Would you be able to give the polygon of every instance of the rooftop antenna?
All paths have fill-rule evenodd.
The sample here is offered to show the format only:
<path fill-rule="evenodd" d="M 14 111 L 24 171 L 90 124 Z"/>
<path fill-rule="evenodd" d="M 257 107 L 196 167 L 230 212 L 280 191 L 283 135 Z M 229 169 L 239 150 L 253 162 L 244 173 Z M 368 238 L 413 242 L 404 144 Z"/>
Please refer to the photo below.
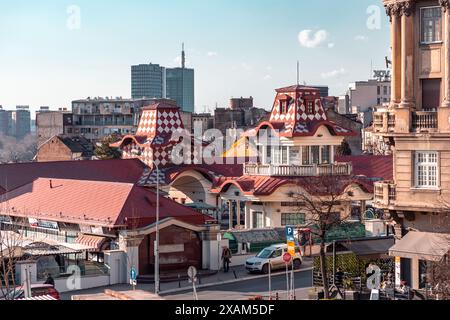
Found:
<path fill-rule="evenodd" d="M 182 43 L 182 60 L 181 58 L 182 62 L 182 68 L 185 69 L 186 56 L 185 54 L 184 43 Z"/>

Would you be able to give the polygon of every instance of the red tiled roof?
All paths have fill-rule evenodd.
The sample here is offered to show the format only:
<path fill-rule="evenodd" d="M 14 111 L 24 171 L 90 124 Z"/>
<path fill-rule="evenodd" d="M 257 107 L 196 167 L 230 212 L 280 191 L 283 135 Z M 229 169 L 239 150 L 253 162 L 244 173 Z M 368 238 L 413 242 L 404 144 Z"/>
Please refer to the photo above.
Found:
<path fill-rule="evenodd" d="M 99 181 L 130 183 L 136 183 L 142 175 L 146 165 L 136 158 L 131 160 L 75 161 L 53 162 L 39 162 L 15 164 L 6 164 L 0 165 L 0 195 L 3 190 L 8 191 L 29 183 L 38 178 L 50 178 L 69 179 Z"/>
<path fill-rule="evenodd" d="M 301 90 L 305 90 L 319 92 L 321 91 L 317 88 L 300 85 L 294 85 L 292 86 L 285 87 L 277 89 L 276 88 L 276 92 L 280 93 L 289 92 L 295 92 Z"/>
<path fill-rule="evenodd" d="M 154 223 L 156 219 L 156 194 L 145 188 L 130 183 L 105 182 L 59 179 L 38 178 L 38 179 L 3 195 L 0 205 L 7 205 L 12 216 L 24 216 L 71 223 L 84 223 L 101 226 L 114 227 L 122 226 L 127 224 L 127 219 L 139 219 L 139 226 Z M 168 199 L 160 197 L 160 219 L 171 218 L 193 224 L 205 224 L 205 216 L 193 210 Z"/>
<path fill-rule="evenodd" d="M 218 180 L 216 185 L 212 190 L 213 193 L 225 192 L 230 185 L 236 185 L 245 195 L 266 196 L 273 194 L 276 190 L 285 185 L 291 184 L 306 188 L 311 184 L 318 184 L 320 177 L 305 177 L 301 178 L 287 177 L 252 176 L 251 176 L 244 176 L 246 177 L 225 178 L 225 177 Z M 346 178 L 342 178 L 342 186 L 345 187 L 352 183 L 360 185 L 365 192 L 372 193 L 373 191 L 373 183 L 363 178 L 344 177 Z M 319 192 L 319 187 L 314 190 Z"/>
<path fill-rule="evenodd" d="M 341 162 L 351 162 L 353 165 L 353 174 L 355 175 L 364 176 L 370 179 L 381 179 L 390 181 L 393 180 L 393 156 L 372 156 L 368 155 L 366 156 L 341 156 L 336 158 L 336 161 Z"/>

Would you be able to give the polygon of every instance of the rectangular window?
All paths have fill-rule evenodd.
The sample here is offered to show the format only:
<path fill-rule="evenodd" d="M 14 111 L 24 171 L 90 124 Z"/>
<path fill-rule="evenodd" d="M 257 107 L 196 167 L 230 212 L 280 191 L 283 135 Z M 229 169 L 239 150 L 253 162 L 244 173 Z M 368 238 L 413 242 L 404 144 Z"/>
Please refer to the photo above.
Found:
<path fill-rule="evenodd" d="M 312 160 L 312 164 L 319 164 L 320 162 L 320 147 L 318 146 L 312 146 L 311 149 Z"/>
<path fill-rule="evenodd" d="M 323 164 L 330 164 L 331 162 L 331 147 L 329 146 L 324 146 L 322 147 L 321 162 Z"/>
<path fill-rule="evenodd" d="M 264 216 L 263 212 L 253 212 L 253 226 L 251 226 L 255 229 L 261 229 L 265 227 L 264 220 Z"/>
<path fill-rule="evenodd" d="M 421 9 L 421 42 L 427 44 L 425 43 L 429 43 L 440 42 L 442 39 L 442 6 L 437 6 L 435 7 L 429 7 Z"/>
<path fill-rule="evenodd" d="M 308 146 L 304 146 L 306 147 L 302 147 L 302 164 L 305 165 L 309 165 L 310 163 L 310 147 Z"/>
<path fill-rule="evenodd" d="M 441 96 L 441 79 L 421 79 L 422 87 L 422 108 L 425 110 L 432 110 L 437 108 L 440 106 Z"/>
<path fill-rule="evenodd" d="M 284 146 L 280 147 L 273 147 L 272 154 L 273 155 L 272 160 L 273 160 L 272 163 L 276 165 L 288 165 L 289 151 L 288 147 L 287 146 Z"/>
<path fill-rule="evenodd" d="M 421 188 L 434 188 L 438 187 L 438 176 L 439 172 L 438 167 L 438 152 L 416 152 L 415 157 L 415 167 L 416 183 L 416 187 Z"/>
<path fill-rule="evenodd" d="M 281 225 L 284 226 L 300 226 L 305 224 L 306 222 L 305 214 L 303 213 L 282 213 L 281 220 Z"/>

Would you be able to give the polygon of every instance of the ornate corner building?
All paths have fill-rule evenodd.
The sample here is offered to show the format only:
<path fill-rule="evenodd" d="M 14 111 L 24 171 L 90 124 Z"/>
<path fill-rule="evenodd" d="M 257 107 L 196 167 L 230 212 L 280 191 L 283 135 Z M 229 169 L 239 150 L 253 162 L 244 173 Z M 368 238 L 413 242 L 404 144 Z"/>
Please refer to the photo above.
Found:
<path fill-rule="evenodd" d="M 396 224 L 396 233 L 399 239 L 406 236 L 411 231 L 415 232 L 408 235 L 409 243 L 413 241 L 413 237 L 425 233 L 441 236 L 450 233 L 450 12 L 450 0 L 384 0 L 383 3 L 391 22 L 392 67 L 392 90 L 390 106 L 387 110 L 374 114 L 374 132 L 382 137 L 392 148 L 394 159 L 394 180 L 375 183 L 375 203 L 377 207 L 388 212 Z M 395 256 L 403 258 L 402 265 L 403 278 L 410 280 L 414 288 L 423 287 L 426 261 L 435 261 L 431 247 L 418 254 L 411 247 L 412 253 L 395 252 Z"/>

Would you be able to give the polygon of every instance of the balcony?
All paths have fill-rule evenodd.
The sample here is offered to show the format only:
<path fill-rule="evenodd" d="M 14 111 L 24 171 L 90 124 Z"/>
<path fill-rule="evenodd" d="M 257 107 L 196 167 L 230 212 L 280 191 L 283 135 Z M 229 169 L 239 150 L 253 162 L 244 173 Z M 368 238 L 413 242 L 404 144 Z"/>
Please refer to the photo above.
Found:
<path fill-rule="evenodd" d="M 438 116 L 437 112 L 419 111 L 421 112 L 414 112 L 412 115 L 412 127 L 415 132 L 428 131 L 432 130 L 433 131 L 438 129 Z"/>
<path fill-rule="evenodd" d="M 375 112 L 374 115 L 374 132 L 377 133 L 394 133 L 395 129 L 395 116 L 394 112 L 390 111 L 386 111 L 382 112 Z"/>
<path fill-rule="evenodd" d="M 392 182 L 387 181 L 383 181 L 381 182 L 376 182 L 374 185 L 374 203 L 376 207 L 383 208 L 387 208 L 391 206 L 395 205 L 396 200 L 397 198 L 396 189 L 396 185 Z"/>
<path fill-rule="evenodd" d="M 353 167 L 351 163 L 334 163 L 336 164 L 318 165 L 306 165 L 302 166 L 288 165 L 273 165 L 251 164 L 244 164 L 244 175 L 257 176 L 275 176 L 298 177 L 324 176 L 329 175 L 351 175 L 353 171 Z"/>

